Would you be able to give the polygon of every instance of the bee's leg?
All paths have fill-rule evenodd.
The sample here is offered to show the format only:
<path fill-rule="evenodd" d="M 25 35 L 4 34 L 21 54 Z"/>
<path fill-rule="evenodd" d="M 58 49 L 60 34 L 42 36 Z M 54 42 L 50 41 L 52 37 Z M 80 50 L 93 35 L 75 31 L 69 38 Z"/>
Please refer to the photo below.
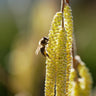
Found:
<path fill-rule="evenodd" d="M 49 57 L 49 56 L 46 52 L 46 56 Z"/>
<path fill-rule="evenodd" d="M 45 49 L 44 48 L 44 52 L 45 56 L 49 57 L 49 56 Z"/>
<path fill-rule="evenodd" d="M 45 50 L 44 52 L 44 56 L 50 57 L 49 56 L 48 54 Z"/>

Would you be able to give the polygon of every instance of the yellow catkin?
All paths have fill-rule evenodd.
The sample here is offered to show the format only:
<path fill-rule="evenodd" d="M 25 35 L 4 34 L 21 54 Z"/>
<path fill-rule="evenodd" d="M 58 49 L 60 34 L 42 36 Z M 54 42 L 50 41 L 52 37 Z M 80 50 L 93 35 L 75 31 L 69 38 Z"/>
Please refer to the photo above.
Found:
<path fill-rule="evenodd" d="M 70 92 L 69 96 L 83 96 L 81 95 L 80 94 L 81 90 L 80 86 L 80 82 L 76 81 L 75 78 L 77 77 L 77 73 L 75 69 L 72 68 L 71 70 L 70 77 L 70 81 L 69 90 L 70 88 L 69 92 Z"/>
<path fill-rule="evenodd" d="M 57 41 L 58 39 L 58 44 L 56 50 L 56 61 L 55 59 L 56 63 L 56 96 L 65 96 L 66 94 L 66 80 L 67 82 L 66 77 L 66 70 L 67 66 L 66 55 L 66 34 L 67 32 L 63 29 L 62 28 L 59 32 L 58 37 Z"/>
<path fill-rule="evenodd" d="M 73 92 L 72 88 L 73 90 L 74 80 L 74 79 L 77 75 L 76 71 L 72 68 L 70 74 L 69 81 L 70 79 L 69 89 L 69 93 L 68 91 L 69 95 L 69 96 L 73 96 L 72 93 L 73 95 L 72 91 Z"/>
<path fill-rule="evenodd" d="M 49 34 L 49 40 L 48 45 L 46 50 L 47 50 L 49 57 L 46 58 L 46 73 L 45 88 L 45 96 L 54 96 L 55 92 L 55 85 L 56 71 L 56 60 L 55 62 L 56 56 L 55 50 L 56 52 L 55 48 L 56 49 L 57 40 L 56 42 L 57 35 L 59 32 L 60 28 L 59 27 L 61 24 L 62 17 L 62 13 L 60 12 L 56 13 L 56 14 L 53 19 L 51 26 L 51 28 Z"/>
<path fill-rule="evenodd" d="M 78 82 L 72 82 L 73 84 L 71 96 L 82 96 L 81 93 L 80 83 Z"/>
<path fill-rule="evenodd" d="M 55 96 L 53 95 L 60 96 L 69 96 L 68 93 L 69 79 L 70 71 L 72 63 L 72 40 L 73 24 L 72 19 L 71 10 L 69 6 L 70 5 L 66 5 L 64 9 L 64 28 L 62 28 L 62 12 L 58 12 L 54 17 L 52 22 L 50 31 L 48 37 L 49 35 L 49 40 L 48 45 L 46 49 L 49 56 L 50 57 L 46 57 L 46 72 L 45 89 L 45 96 Z M 56 90 L 56 94 L 55 95 L 55 90 Z M 56 89 L 55 88 L 56 85 Z"/>
<path fill-rule="evenodd" d="M 74 70 L 72 71 L 70 77 L 71 82 L 70 85 L 72 86 L 69 86 L 73 89 L 69 92 L 71 92 L 71 95 L 69 96 L 90 96 L 91 94 L 92 82 L 92 78 L 90 73 L 88 69 L 85 65 L 84 62 L 82 62 L 79 56 L 75 56 L 75 58 L 78 63 L 78 68 L 77 66 L 78 73 L 80 77 L 77 78 L 77 81 L 74 80 L 76 75 L 77 75 L 77 72 Z"/>
<path fill-rule="evenodd" d="M 82 62 L 79 56 L 76 56 L 76 60 L 77 59 L 79 63 L 78 67 L 78 71 L 81 78 L 79 80 L 81 89 L 81 93 L 80 96 L 82 95 L 83 96 L 90 96 L 91 94 L 92 82 L 92 78 L 90 73 L 88 69 L 85 65 L 84 62 Z"/>
<path fill-rule="evenodd" d="M 72 63 L 73 63 L 72 60 L 72 41 L 73 27 L 73 23 L 71 9 L 70 7 L 67 3 L 64 8 L 64 25 L 65 29 L 67 32 L 67 40 L 66 47 L 66 51 L 67 57 L 66 55 L 67 59 L 67 71 L 66 80 L 67 78 L 66 87 L 66 91 L 67 95 L 65 96 L 70 96 L 70 90 L 69 92 L 70 88 L 68 88 L 69 86 L 69 82 L 70 84 L 69 79 L 70 71 Z"/>

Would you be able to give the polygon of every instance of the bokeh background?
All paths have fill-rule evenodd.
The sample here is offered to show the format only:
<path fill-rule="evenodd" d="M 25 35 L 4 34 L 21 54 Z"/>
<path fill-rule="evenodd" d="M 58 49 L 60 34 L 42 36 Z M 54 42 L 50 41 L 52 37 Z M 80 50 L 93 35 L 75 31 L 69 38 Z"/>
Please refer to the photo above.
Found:
<path fill-rule="evenodd" d="M 47 36 L 49 31 L 52 19 L 55 13 L 60 10 L 60 4 L 61 0 L 0 0 L 0 96 L 44 96 L 44 88 L 45 68 L 45 58 L 39 53 L 38 57 L 35 55 L 35 51 L 38 45 L 38 41 L 44 36 Z M 91 73 L 93 78 L 93 90 L 95 90 L 96 82 L 96 0 L 70 0 L 71 5 L 72 9 L 74 24 L 74 31 L 76 39 L 77 50 L 78 56 L 79 54 L 84 62 L 85 62 Z M 91 96 L 96 96 L 95 91 L 93 91 L 94 95 Z"/>

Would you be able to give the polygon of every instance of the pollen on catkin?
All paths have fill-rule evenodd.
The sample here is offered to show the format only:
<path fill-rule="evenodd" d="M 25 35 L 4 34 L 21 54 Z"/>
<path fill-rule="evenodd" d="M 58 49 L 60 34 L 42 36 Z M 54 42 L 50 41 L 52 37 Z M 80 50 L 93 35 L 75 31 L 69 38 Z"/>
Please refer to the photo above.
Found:
<path fill-rule="evenodd" d="M 70 88 L 69 92 L 70 92 L 69 96 L 82 96 L 81 93 L 80 82 L 77 82 L 79 81 L 74 79 L 77 77 L 77 73 L 75 69 L 73 67 L 71 70 L 70 77 L 70 81 L 69 90 Z"/>
<path fill-rule="evenodd" d="M 69 96 L 75 96 L 71 94 L 74 94 L 73 89 L 72 91 L 73 87 L 77 86 L 76 85 L 74 82 L 74 80 L 77 75 L 76 71 L 73 67 L 71 70 L 69 79 L 70 81 L 68 89 L 69 89 L 68 92 Z M 73 86 L 73 85 L 74 85 L 75 86 Z"/>
<path fill-rule="evenodd" d="M 47 56 L 46 61 L 46 71 L 45 86 L 45 96 L 54 96 L 55 92 L 55 88 L 56 76 L 56 48 L 58 44 L 57 40 L 58 36 L 58 35 L 60 28 L 59 26 L 61 25 L 62 15 L 62 13 L 61 12 L 57 12 L 59 13 L 55 13 L 57 14 L 55 15 L 51 24 L 51 28 L 48 36 L 49 38 L 49 40 L 48 45 L 46 49 L 48 53 L 49 57 L 49 59 Z"/>
<path fill-rule="evenodd" d="M 92 78 L 90 73 L 88 69 L 85 65 L 84 62 L 82 62 L 79 56 L 75 56 L 75 58 L 78 63 L 77 71 L 78 71 L 79 77 L 78 77 L 76 82 L 74 79 L 77 74 L 77 73 L 78 72 L 74 71 L 76 74 L 73 74 L 73 72 L 71 72 L 70 78 L 74 78 L 72 79 L 74 80 L 71 79 L 71 86 L 74 86 L 72 87 L 71 96 L 90 96 L 91 94 L 92 82 Z"/>
<path fill-rule="evenodd" d="M 79 63 L 78 67 L 78 71 L 81 78 L 79 78 L 80 85 L 81 91 L 81 95 L 79 96 L 83 95 L 81 96 L 90 96 L 91 94 L 92 82 L 92 78 L 90 73 L 88 69 L 84 63 L 85 62 L 82 62 L 79 56 L 76 56 L 76 60 L 77 59 Z"/>
<path fill-rule="evenodd" d="M 67 33 L 62 27 L 61 20 L 62 22 L 62 14 L 63 13 L 59 12 L 54 16 L 51 26 L 51 29 L 49 33 L 49 40 L 48 45 L 46 49 L 48 53 L 49 57 L 49 59 L 47 56 L 46 61 L 46 74 L 45 89 L 45 96 L 54 96 L 54 93 L 56 89 L 56 96 L 65 96 L 66 94 L 66 80 L 67 82 L 66 77 L 67 62 L 66 53 L 66 47 L 67 37 Z M 56 88 L 55 90 L 55 86 L 56 84 Z"/>
<path fill-rule="evenodd" d="M 63 13 L 64 21 L 64 29 L 62 26 L 62 12 L 57 12 L 53 19 L 52 23 L 51 24 L 51 28 L 48 36 L 49 38 L 48 44 L 46 48 L 47 54 L 48 52 L 49 57 L 46 57 L 46 70 L 45 87 L 45 96 L 69 96 L 68 92 L 69 84 L 69 79 L 70 71 L 72 63 L 72 40 L 73 24 L 72 19 L 71 10 L 69 6 L 70 5 L 66 5 L 64 9 L 64 15 Z"/>
<path fill-rule="evenodd" d="M 71 8 L 67 3 L 64 8 L 64 26 L 67 33 L 67 37 L 66 48 L 66 52 L 67 56 L 66 54 L 67 60 L 67 69 L 66 80 L 67 78 L 66 87 L 66 93 L 69 94 L 65 96 L 70 96 L 70 92 L 71 88 L 70 90 L 69 85 L 70 81 L 69 83 L 70 78 L 69 80 L 70 70 L 73 62 L 72 59 L 72 44 L 73 38 L 72 40 L 73 35 L 72 37 L 73 31 L 73 21 L 72 17 Z"/>
<path fill-rule="evenodd" d="M 67 63 L 66 54 L 66 31 L 65 30 L 61 28 L 60 32 L 59 30 L 58 39 L 58 44 L 56 50 L 56 96 L 65 96 L 66 94 L 66 81 L 67 83 L 66 76 Z"/>

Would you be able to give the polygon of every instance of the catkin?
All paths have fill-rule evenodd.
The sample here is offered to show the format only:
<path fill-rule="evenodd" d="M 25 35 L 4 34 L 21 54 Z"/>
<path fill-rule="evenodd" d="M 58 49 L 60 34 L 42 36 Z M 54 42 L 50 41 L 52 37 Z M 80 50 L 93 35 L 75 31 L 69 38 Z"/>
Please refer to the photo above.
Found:
<path fill-rule="evenodd" d="M 64 29 L 62 26 L 62 12 L 57 12 L 53 19 L 51 26 L 51 28 L 48 36 L 49 38 L 49 40 L 46 50 L 49 56 L 50 57 L 46 57 L 46 72 L 45 89 L 45 96 L 55 96 L 53 95 L 60 96 L 69 96 L 68 90 L 69 86 L 69 81 L 70 71 L 72 63 L 72 39 L 73 25 L 71 11 L 71 7 L 70 9 L 69 5 L 66 5 L 64 9 L 64 15 L 63 13 L 64 21 Z M 56 93 L 55 95 L 55 91 L 56 89 Z"/>
<path fill-rule="evenodd" d="M 78 63 L 78 67 L 77 67 L 78 74 L 77 73 L 75 70 L 74 73 L 75 71 L 75 75 L 72 71 L 70 76 L 71 80 L 71 86 L 73 86 L 71 92 L 71 96 L 91 96 L 92 81 L 92 78 L 90 73 L 88 69 L 85 65 L 84 62 L 82 62 L 79 56 L 75 56 L 75 58 Z M 77 77 L 77 81 L 74 80 L 76 76 L 77 74 L 78 76 L 79 73 L 79 77 Z"/>
<path fill-rule="evenodd" d="M 78 67 L 78 71 L 81 78 L 79 78 L 80 85 L 81 89 L 81 95 L 84 96 L 90 96 L 91 94 L 92 82 L 92 78 L 90 73 L 88 69 L 84 63 L 85 62 L 82 62 L 79 56 L 76 56 L 76 60 L 77 59 L 79 63 Z"/>
<path fill-rule="evenodd" d="M 52 22 L 50 31 L 48 36 L 49 38 L 49 40 L 48 45 L 46 49 L 48 53 L 49 57 L 46 57 L 46 73 L 45 88 L 45 96 L 54 96 L 55 92 L 54 88 L 55 89 L 56 74 L 56 49 L 57 45 L 56 47 L 57 43 L 57 38 L 60 28 L 59 27 L 61 24 L 62 17 L 62 13 L 60 12 L 56 13 L 56 15 L 54 17 Z"/>
<path fill-rule="evenodd" d="M 72 42 L 73 40 L 72 39 L 73 35 L 72 37 L 73 31 L 73 21 L 72 17 L 71 8 L 67 3 L 64 8 L 64 26 L 67 33 L 67 37 L 66 48 L 66 52 L 67 56 L 66 54 L 67 62 L 67 70 L 66 74 L 67 72 L 66 77 L 67 80 L 66 85 L 66 93 L 67 95 L 65 96 L 70 96 L 70 90 L 69 85 L 70 81 L 69 83 L 69 78 L 71 67 L 73 62 L 72 59 L 73 61 L 72 56 Z"/>

